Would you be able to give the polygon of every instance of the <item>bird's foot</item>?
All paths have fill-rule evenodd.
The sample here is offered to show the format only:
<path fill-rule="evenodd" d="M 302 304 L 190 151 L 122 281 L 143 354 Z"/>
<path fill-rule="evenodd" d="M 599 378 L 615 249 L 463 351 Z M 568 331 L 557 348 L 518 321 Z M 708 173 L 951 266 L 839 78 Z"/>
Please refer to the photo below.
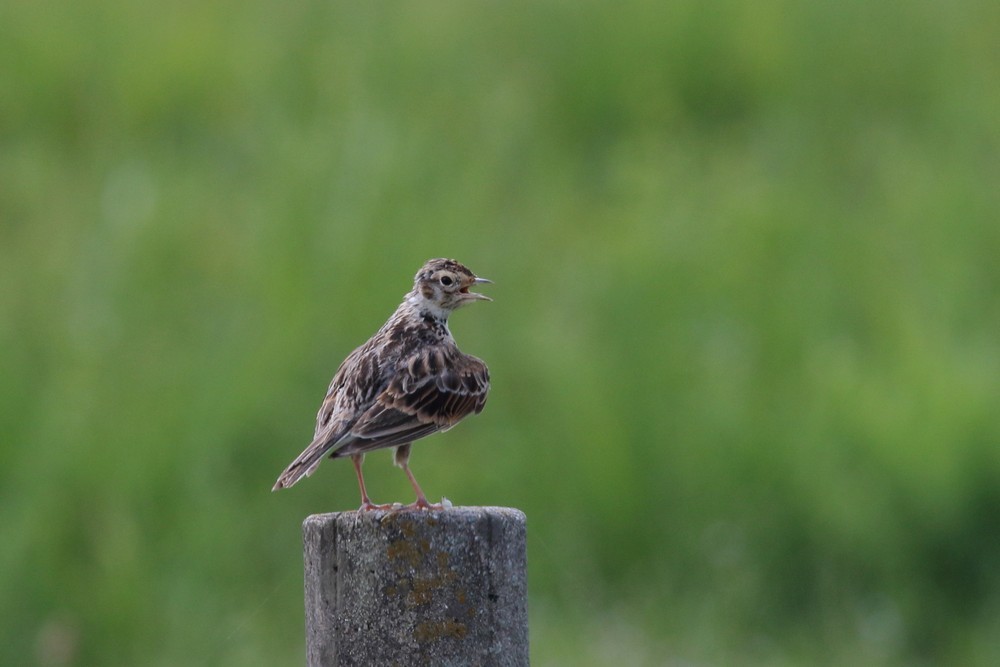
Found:
<path fill-rule="evenodd" d="M 397 507 L 399 504 L 381 504 L 383 505 L 374 504 L 368 500 L 365 500 L 359 508 L 359 511 L 386 510 L 391 510 Z"/>
<path fill-rule="evenodd" d="M 442 510 L 452 505 L 450 502 L 435 503 L 431 503 L 424 497 L 420 497 L 413 503 L 402 507 L 403 510 Z"/>

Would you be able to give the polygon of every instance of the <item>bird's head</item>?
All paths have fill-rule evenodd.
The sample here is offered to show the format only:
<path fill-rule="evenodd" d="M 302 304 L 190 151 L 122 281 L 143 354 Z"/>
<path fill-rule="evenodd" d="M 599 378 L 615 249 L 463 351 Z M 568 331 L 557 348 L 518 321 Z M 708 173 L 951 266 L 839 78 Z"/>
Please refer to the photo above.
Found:
<path fill-rule="evenodd" d="M 464 265 L 452 259 L 430 259 L 415 276 L 413 295 L 422 300 L 430 309 L 443 311 L 444 315 L 464 305 L 478 300 L 491 301 L 489 297 L 468 290 L 473 285 L 493 282 L 486 279 L 478 277 Z"/>

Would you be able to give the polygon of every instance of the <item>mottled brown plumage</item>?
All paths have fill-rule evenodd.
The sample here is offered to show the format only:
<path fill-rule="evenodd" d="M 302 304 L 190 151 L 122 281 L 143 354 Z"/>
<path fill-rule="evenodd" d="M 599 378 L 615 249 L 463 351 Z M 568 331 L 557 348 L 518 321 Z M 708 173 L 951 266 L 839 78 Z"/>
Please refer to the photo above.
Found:
<path fill-rule="evenodd" d="M 491 299 L 468 290 L 474 284 L 491 282 L 477 277 L 463 265 L 451 259 L 431 259 L 415 275 L 414 286 L 391 317 L 374 336 L 348 356 L 335 374 L 318 414 L 315 435 L 310 444 L 280 475 L 272 490 L 290 487 L 303 477 L 312 474 L 324 457 L 352 457 L 361 492 L 363 509 L 375 508 L 367 494 L 361 470 L 365 452 L 395 446 L 395 462 L 407 475 L 418 498 L 411 507 L 428 508 L 437 506 L 429 504 L 407 465 L 412 441 L 452 427 L 468 415 L 483 410 L 489 388 L 489 370 L 480 359 L 460 352 L 448 328 L 448 315 L 468 302 Z"/>

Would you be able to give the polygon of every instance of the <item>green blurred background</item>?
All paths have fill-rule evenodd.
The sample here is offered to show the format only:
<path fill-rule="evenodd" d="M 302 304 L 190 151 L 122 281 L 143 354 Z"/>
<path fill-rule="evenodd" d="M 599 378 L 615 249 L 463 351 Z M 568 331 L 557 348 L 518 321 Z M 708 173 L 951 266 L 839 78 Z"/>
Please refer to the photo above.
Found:
<path fill-rule="evenodd" d="M 428 494 L 462 504 L 517 506 L 529 515 L 532 657 L 536 665 L 1000 665 L 1000 4 L 992 1 L 560 3 L 105 2 L 0 3 L 0 659 L 3 665 L 295 665 L 304 661 L 300 522 L 309 513 L 355 508 L 359 501 L 350 465 L 328 462 L 306 484 L 272 495 L 273 479 L 310 439 L 318 404 L 339 361 L 384 322 L 427 257 L 453 256 L 494 281 L 493 302 L 461 311 L 451 323 L 462 349 L 488 360 L 495 381 L 485 413 L 414 447 L 413 468 Z M 368 457 L 367 478 L 375 501 L 410 501 L 410 488 L 387 454 Z"/>

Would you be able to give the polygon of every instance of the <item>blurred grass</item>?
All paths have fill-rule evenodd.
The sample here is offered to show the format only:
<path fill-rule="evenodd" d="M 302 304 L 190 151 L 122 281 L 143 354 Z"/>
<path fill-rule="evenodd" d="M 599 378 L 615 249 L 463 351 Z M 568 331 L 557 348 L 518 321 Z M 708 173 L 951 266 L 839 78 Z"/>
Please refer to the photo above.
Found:
<path fill-rule="evenodd" d="M 1000 338 L 1000 224 L 1000 7 L 988 2 L 451 3 L 136 3 L 108 0 L 101 3 L 4 3 L 0 15 L 0 663 L 55 665 L 290 665 L 303 661 L 299 521 L 307 514 L 356 506 L 350 466 L 331 465 L 288 494 L 270 495 L 272 479 L 308 440 L 321 394 L 341 358 L 382 323 L 427 257 L 454 256 L 495 281 L 495 302 L 458 313 L 451 326 L 463 348 L 489 361 L 495 385 L 485 414 L 418 446 L 413 462 L 424 488 L 459 503 L 517 505 L 530 516 L 532 658 L 537 665 L 805 664 L 996 664 L 1000 657 Z M 406 500 L 409 487 L 385 457 L 372 456 L 366 470 L 376 500 Z"/>

